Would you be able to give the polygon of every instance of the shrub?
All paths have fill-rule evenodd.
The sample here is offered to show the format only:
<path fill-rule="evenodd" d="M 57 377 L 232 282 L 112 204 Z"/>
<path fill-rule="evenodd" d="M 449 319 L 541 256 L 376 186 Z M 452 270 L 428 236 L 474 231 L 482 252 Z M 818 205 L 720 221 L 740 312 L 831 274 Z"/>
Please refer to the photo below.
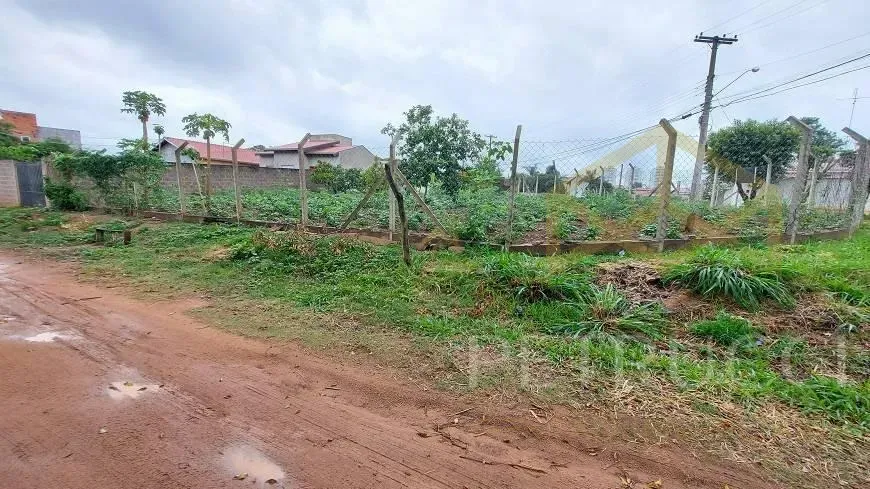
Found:
<path fill-rule="evenodd" d="M 737 344 L 749 344 L 754 342 L 757 330 L 749 321 L 741 317 L 730 314 L 723 310 L 719 312 L 714 319 L 697 322 L 692 327 L 692 333 L 700 337 L 708 338 L 723 346 L 731 346 Z"/>
<path fill-rule="evenodd" d="M 89 205 L 87 196 L 82 192 L 74 187 L 71 183 L 60 181 L 56 181 L 46 178 L 44 187 L 45 195 L 49 200 L 52 208 L 70 211 L 82 211 L 87 209 Z"/>
<path fill-rule="evenodd" d="M 666 234 L 666 239 L 680 239 L 681 237 L 680 223 L 673 219 L 670 219 L 668 228 Z M 657 223 L 652 223 L 644 226 L 640 231 L 640 235 L 655 238 L 657 231 Z"/>
<path fill-rule="evenodd" d="M 770 299 L 783 306 L 790 307 L 794 306 L 794 299 L 786 286 L 777 274 L 770 272 L 752 273 L 746 269 L 739 257 L 729 250 L 712 246 L 705 246 L 688 262 L 675 266 L 664 274 L 663 283 L 677 283 L 698 293 L 705 297 L 723 295 L 732 299 L 743 308 L 749 310 L 757 310 L 762 299 Z"/>
<path fill-rule="evenodd" d="M 362 171 L 354 168 L 348 169 L 319 160 L 312 170 L 311 181 L 314 183 L 324 185 L 329 191 L 334 193 L 343 192 L 349 190 L 361 190 L 365 185 Z"/>
<path fill-rule="evenodd" d="M 610 283 L 603 288 L 591 285 L 588 292 L 576 304 L 583 319 L 555 327 L 552 331 L 570 334 L 575 337 L 586 334 L 618 333 L 632 335 L 641 334 L 654 339 L 663 338 L 663 330 L 667 323 L 663 308 L 656 302 L 651 302 L 638 305 L 634 305 Z"/>
<path fill-rule="evenodd" d="M 629 217 L 637 207 L 637 203 L 631 194 L 626 190 L 619 189 L 603 195 L 589 194 L 581 198 L 581 201 L 585 202 L 591 211 L 599 215 L 604 218 L 613 219 L 623 219 Z"/>

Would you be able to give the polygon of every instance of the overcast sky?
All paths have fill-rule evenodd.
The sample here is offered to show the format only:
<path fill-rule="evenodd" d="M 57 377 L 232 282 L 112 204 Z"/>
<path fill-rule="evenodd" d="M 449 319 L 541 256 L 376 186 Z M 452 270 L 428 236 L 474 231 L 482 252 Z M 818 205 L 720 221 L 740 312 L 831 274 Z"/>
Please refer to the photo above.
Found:
<path fill-rule="evenodd" d="M 208 2 L 0 0 L 4 20 L 0 35 L 0 108 L 37 113 L 41 125 L 80 129 L 86 146 L 98 148 L 141 133 L 136 118 L 119 112 L 122 90 L 148 90 L 165 99 L 167 116 L 155 119 L 167 128 L 167 135 L 182 136 L 180 118 L 192 112 L 210 112 L 232 123 L 231 139 L 244 137 L 249 144 L 279 144 L 297 140 L 306 132 L 339 132 L 377 150 L 388 144 L 378 131 L 413 104 L 431 104 L 441 115 L 456 112 L 469 120 L 478 132 L 511 139 L 516 124 L 523 123 L 525 140 L 557 140 L 608 137 L 653 124 L 660 118 L 675 116 L 700 104 L 710 48 L 691 40 L 700 30 L 741 34 L 739 43 L 719 49 L 717 90 L 754 65 L 762 71 L 745 75 L 719 95 L 720 99 L 796 77 L 870 51 L 870 2 L 854 0 L 673 1 L 664 3 L 634 0 L 601 2 L 505 0 L 501 1 L 406 0 L 402 1 L 352 1 L 213 0 Z M 722 127 L 735 118 L 782 119 L 790 114 L 820 116 L 825 124 L 837 130 L 848 123 L 853 88 L 870 97 L 870 68 L 817 84 L 713 111 L 712 128 Z M 858 102 L 852 126 L 870 135 L 870 98 Z M 677 125 L 688 134 L 697 134 L 697 115 Z M 870 65 L 869 57 L 825 74 Z"/>

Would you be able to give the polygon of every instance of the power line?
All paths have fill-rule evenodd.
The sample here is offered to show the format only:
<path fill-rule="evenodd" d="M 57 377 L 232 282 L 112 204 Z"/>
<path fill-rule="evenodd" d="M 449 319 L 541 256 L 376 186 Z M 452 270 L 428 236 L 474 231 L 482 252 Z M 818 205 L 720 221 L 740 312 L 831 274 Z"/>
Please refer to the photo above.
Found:
<path fill-rule="evenodd" d="M 800 5 L 807 2 L 809 0 L 800 0 L 788 6 L 774 12 L 766 16 L 760 18 L 740 28 L 732 30 L 738 34 L 742 33 L 748 28 L 756 25 L 768 19 L 776 16 Z"/>
<path fill-rule="evenodd" d="M 842 76 L 847 74 L 865 69 L 870 68 L 870 64 L 843 72 L 820 79 L 786 88 L 775 92 L 763 95 L 753 96 L 756 94 L 751 94 L 743 98 L 730 101 L 720 106 L 723 107 L 750 100 L 753 100 L 767 97 L 798 88 L 819 83 L 828 80 Z M 763 93 L 760 91 L 756 93 Z"/>
<path fill-rule="evenodd" d="M 757 91 L 747 95 L 752 96 L 770 91 L 775 89 L 816 75 L 837 68 L 864 58 L 870 57 L 870 53 L 866 53 L 866 54 L 856 57 L 829 67 L 824 68 L 788 81 Z M 732 100 L 741 96 L 742 95 L 735 95 L 730 97 Z M 725 104 L 730 106 L 730 102 Z"/>
<path fill-rule="evenodd" d="M 743 11 L 734 16 L 711 27 L 702 30 L 702 32 L 708 31 L 706 32 L 712 31 L 717 28 L 726 24 L 731 21 L 736 19 L 769 3 L 773 0 L 766 0 L 761 2 L 755 6 Z"/>
<path fill-rule="evenodd" d="M 746 30 L 740 32 L 739 34 L 743 34 L 767 27 L 774 24 L 792 17 L 825 4 L 829 0 L 824 0 L 817 4 L 813 5 L 791 14 L 772 21 L 768 23 Z"/>

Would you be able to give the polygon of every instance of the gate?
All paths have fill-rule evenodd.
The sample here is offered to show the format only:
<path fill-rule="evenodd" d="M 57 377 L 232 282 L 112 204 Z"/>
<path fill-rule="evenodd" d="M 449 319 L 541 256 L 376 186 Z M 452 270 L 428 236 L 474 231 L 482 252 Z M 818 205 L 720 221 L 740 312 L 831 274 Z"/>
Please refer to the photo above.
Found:
<path fill-rule="evenodd" d="M 20 206 L 37 207 L 44 207 L 46 204 L 44 190 L 42 168 L 41 163 L 16 162 L 16 167 L 20 201 Z"/>

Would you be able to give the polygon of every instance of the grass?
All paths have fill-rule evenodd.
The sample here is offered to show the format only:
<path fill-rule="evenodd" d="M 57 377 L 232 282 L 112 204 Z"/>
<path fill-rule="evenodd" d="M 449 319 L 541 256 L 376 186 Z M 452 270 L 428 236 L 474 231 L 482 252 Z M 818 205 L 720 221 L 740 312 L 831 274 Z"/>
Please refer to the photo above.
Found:
<path fill-rule="evenodd" d="M 704 246 L 688 261 L 672 267 L 663 277 L 665 283 L 675 283 L 688 288 L 708 298 L 719 296 L 728 297 L 747 310 L 757 310 L 764 299 L 769 299 L 784 307 L 793 307 L 794 299 L 788 288 L 777 273 L 769 271 L 751 271 L 738 255 L 725 248 L 718 248 L 714 246 Z"/>
<path fill-rule="evenodd" d="M 655 406 L 655 392 L 663 392 L 698 415 L 736 405 L 745 410 L 748 426 L 761 422 L 750 414 L 771 405 L 829 438 L 864 436 L 870 431 L 870 416 L 866 324 L 854 319 L 854 332 L 829 331 L 853 353 L 843 357 L 831 346 L 820 345 L 815 337 L 791 337 L 766 333 L 762 345 L 753 343 L 761 329 L 728 312 L 685 326 L 656 302 L 631 303 L 617 287 L 596 284 L 596 265 L 620 257 L 570 255 L 535 257 L 468 248 L 464 254 L 441 252 L 412 253 L 412 267 L 402 266 L 397 246 L 375 246 L 345 237 L 308 235 L 226 225 L 156 224 L 140 227 L 130 246 L 80 246 L 90 239 L 89 227 L 75 225 L 76 215 L 6 208 L 0 212 L 0 246 L 38 250 L 51 245 L 80 260 L 87 276 L 114 277 L 164 296 L 208 295 L 214 299 L 209 318 L 242 335 L 298 338 L 319 346 L 361 345 L 374 354 L 392 351 L 391 361 L 413 368 L 425 359 L 432 371 L 420 371 L 443 385 L 464 389 L 471 384 L 466 372 L 473 345 L 490 346 L 502 356 L 498 364 L 519 365 L 528 370 L 521 376 L 485 366 L 478 369 L 488 381 L 475 383 L 534 392 L 572 403 L 589 396 L 609 404 L 617 378 L 634 383 L 646 406 Z M 855 239 L 788 246 L 682 251 L 656 257 L 667 270 L 683 270 L 672 280 L 707 295 L 711 309 L 724 297 L 760 309 L 751 317 L 755 325 L 781 310 L 763 307 L 771 300 L 785 304 L 797 294 L 827 295 L 830 303 L 865 315 L 870 273 L 870 230 L 863 228 Z M 420 359 L 395 346 L 405 340 L 426 348 Z M 735 357 L 724 350 L 745 341 L 754 347 Z M 712 272 L 698 273 L 704 267 L 722 270 L 724 283 Z"/>

